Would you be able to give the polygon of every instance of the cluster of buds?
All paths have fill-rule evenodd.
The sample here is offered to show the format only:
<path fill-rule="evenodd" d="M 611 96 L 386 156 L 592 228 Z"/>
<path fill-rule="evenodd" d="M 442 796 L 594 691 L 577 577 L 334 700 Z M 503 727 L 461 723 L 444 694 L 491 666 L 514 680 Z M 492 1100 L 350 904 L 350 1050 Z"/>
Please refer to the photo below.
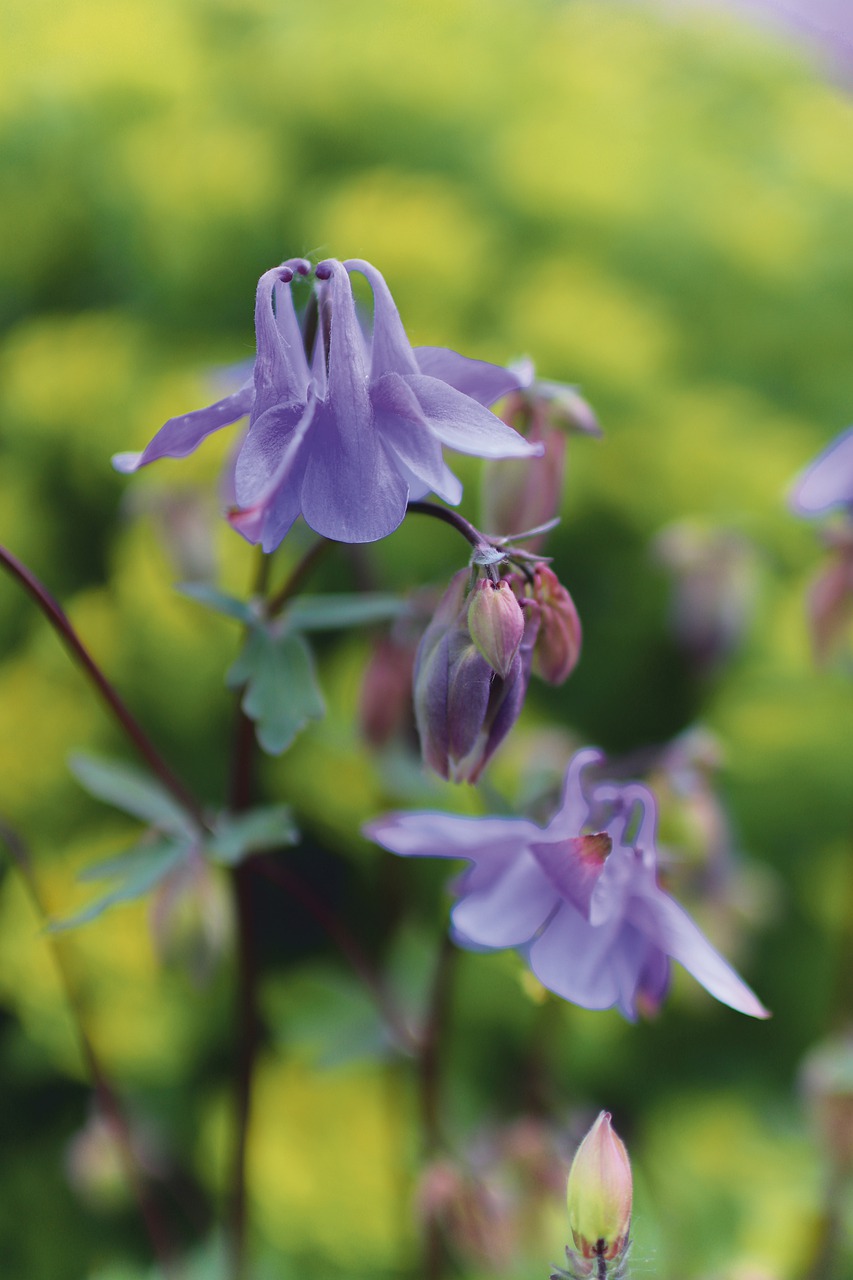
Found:
<path fill-rule="evenodd" d="M 612 1128 L 610 1114 L 602 1111 L 576 1152 L 568 1177 L 567 1200 L 573 1246 L 566 1247 L 567 1269 L 557 1268 L 550 1280 L 617 1280 L 624 1275 L 630 1247 L 630 1227 L 632 1207 L 632 1179 L 630 1163 L 624 1144 Z"/>
<path fill-rule="evenodd" d="M 500 577 L 493 564 L 456 573 L 421 641 L 415 661 L 414 696 L 416 719 L 425 762 L 443 777 L 473 783 L 520 713 L 532 671 L 553 684 L 563 683 L 578 661 L 581 642 L 580 620 L 569 593 L 544 562 Z"/>

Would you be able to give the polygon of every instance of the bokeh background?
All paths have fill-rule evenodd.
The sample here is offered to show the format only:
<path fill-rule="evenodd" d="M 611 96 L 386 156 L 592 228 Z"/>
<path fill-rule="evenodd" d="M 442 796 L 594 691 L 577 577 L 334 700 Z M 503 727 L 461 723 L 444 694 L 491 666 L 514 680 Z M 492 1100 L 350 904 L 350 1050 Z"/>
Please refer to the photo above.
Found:
<path fill-rule="evenodd" d="M 195 458 L 123 480 L 109 468 L 113 451 L 141 447 L 165 418 L 209 401 L 213 368 L 251 356 L 253 286 L 264 268 L 292 254 L 369 258 L 386 274 L 412 338 L 499 362 L 529 354 L 543 376 L 578 384 L 599 415 L 604 439 L 572 438 L 562 524 L 548 548 L 585 621 L 584 659 L 561 692 L 533 688 L 521 724 L 490 767 L 482 797 L 428 780 L 400 744 L 372 752 L 358 732 L 359 687 L 374 636 L 330 637 L 318 655 L 330 715 L 263 771 L 266 798 L 292 802 L 307 841 L 293 856 L 414 1001 L 447 913 L 446 868 L 395 864 L 356 836 L 361 821 L 390 806 L 429 804 L 468 810 L 545 806 L 572 746 L 595 742 L 656 782 L 672 885 L 775 1013 L 760 1026 L 717 1005 L 681 973 L 659 1019 L 635 1026 L 544 1000 L 513 955 L 460 957 L 443 1075 L 453 1203 L 463 1203 L 471 1168 L 490 1189 L 446 1229 L 457 1275 L 545 1276 L 567 1238 L 556 1166 L 603 1105 L 631 1147 L 637 1178 L 635 1273 L 677 1277 L 806 1277 L 818 1251 L 829 1159 L 799 1085 L 803 1057 L 850 1018 L 852 684 L 844 655 L 816 669 L 804 601 L 823 554 L 817 534 L 785 509 L 790 479 L 853 413 L 853 108 L 838 66 L 782 29 L 746 24 L 738 8 L 654 7 L 597 0 L 360 0 L 7 0 L 0 17 L 0 539 L 44 578 L 167 756 L 210 803 L 223 794 L 232 708 L 222 677 L 237 648 L 237 628 L 173 592 L 179 580 L 212 578 L 241 595 L 252 577 L 251 551 L 218 518 L 217 478 L 230 441 L 213 437 Z M 411 1071 L 383 1047 L 363 998 L 320 932 L 285 901 L 267 893 L 262 909 L 264 1048 L 250 1156 L 258 1277 L 418 1277 L 415 1212 L 418 1137 Z M 163 941 L 147 903 L 119 908 L 64 940 L 92 1037 L 128 1103 L 153 1178 L 168 1170 L 175 1216 L 203 1280 L 223 1275 L 207 1204 L 222 1191 L 232 988 L 224 887 L 216 881 Z M 5 1134 L 0 1172 L 0 1260 L 8 1277 L 136 1280 L 153 1275 L 142 1231 L 100 1130 L 41 925 L 5 863 L 0 896 L 0 1056 Z M 0 814 L 27 839 L 50 909 L 64 916 L 88 896 L 76 873 L 134 836 L 132 824 L 86 797 L 65 768 L 72 749 L 130 756 L 42 620 L 9 580 L 0 583 Z M 312 587 L 407 587 L 446 581 L 465 555 L 450 530 L 408 524 L 380 546 L 330 557 Z M 478 518 L 478 465 L 464 461 L 465 513 Z M 208 975 L 187 972 L 200 932 L 203 914 Z"/>

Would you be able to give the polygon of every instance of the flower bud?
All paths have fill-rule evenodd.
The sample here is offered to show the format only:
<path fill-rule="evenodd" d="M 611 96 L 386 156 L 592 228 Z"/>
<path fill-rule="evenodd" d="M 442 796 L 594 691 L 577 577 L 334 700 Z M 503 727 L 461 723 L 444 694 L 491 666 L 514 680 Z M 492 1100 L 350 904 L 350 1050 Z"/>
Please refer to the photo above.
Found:
<path fill-rule="evenodd" d="M 570 1225 L 576 1250 L 586 1259 L 595 1257 L 612 1260 L 624 1252 L 628 1243 L 632 1204 L 632 1179 L 629 1159 L 624 1145 L 611 1127 L 609 1113 L 602 1111 L 577 1150 L 569 1173 L 567 1195 Z"/>
<path fill-rule="evenodd" d="M 421 641 L 415 661 L 414 684 L 415 715 L 425 762 L 442 777 L 473 783 L 520 713 L 529 680 L 534 645 L 539 624 L 539 608 L 534 601 L 525 601 L 519 608 L 525 628 L 505 678 L 500 677 L 475 645 L 468 630 L 467 569 L 456 573 Z"/>
<path fill-rule="evenodd" d="M 467 620 L 469 633 L 478 650 L 497 674 L 504 680 L 508 675 L 519 647 L 524 631 L 524 619 L 521 607 L 513 592 L 509 582 L 505 579 L 495 583 L 488 579 L 480 579 L 469 597 Z"/>
<path fill-rule="evenodd" d="M 581 621 L 570 594 L 547 565 L 539 564 L 535 568 L 532 598 L 539 605 L 540 625 L 533 657 L 533 671 L 548 683 L 558 685 L 564 682 L 576 666 L 580 656 L 582 637 Z"/>

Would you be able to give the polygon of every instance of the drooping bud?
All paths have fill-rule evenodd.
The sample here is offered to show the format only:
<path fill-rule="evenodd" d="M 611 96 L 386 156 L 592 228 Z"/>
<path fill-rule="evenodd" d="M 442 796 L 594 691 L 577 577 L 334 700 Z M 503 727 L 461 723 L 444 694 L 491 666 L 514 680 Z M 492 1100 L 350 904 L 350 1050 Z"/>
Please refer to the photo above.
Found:
<path fill-rule="evenodd" d="M 522 610 L 508 580 L 503 579 L 496 583 L 488 579 L 480 579 L 469 597 L 467 620 L 469 633 L 478 650 L 497 674 L 504 680 L 510 671 L 524 632 L 524 618 Z"/>
<path fill-rule="evenodd" d="M 575 668 L 580 656 L 582 640 L 582 630 L 579 616 L 569 591 L 546 564 L 538 564 L 534 572 L 532 599 L 539 605 L 540 625 L 533 657 L 533 671 L 548 683 L 558 685 L 564 682 Z"/>
<path fill-rule="evenodd" d="M 532 362 L 524 359 L 512 367 L 521 380 L 521 388 L 506 398 L 501 417 L 529 440 L 544 446 L 540 457 L 530 459 L 488 460 L 483 471 L 482 524 L 487 529 L 514 534 L 546 524 L 558 515 L 566 471 L 568 435 L 577 433 L 600 436 L 601 431 L 593 410 L 574 387 L 535 379 Z M 539 536 L 525 542 L 529 550 L 536 553 L 544 539 Z"/>
<path fill-rule="evenodd" d="M 415 661 L 414 682 L 415 715 L 425 762 L 442 777 L 473 783 L 520 713 L 530 675 L 533 649 L 539 625 L 539 609 L 534 601 L 524 601 L 519 609 L 524 621 L 523 635 L 504 679 L 500 677 L 475 645 L 468 628 L 467 569 L 456 573 L 421 641 Z"/>
<path fill-rule="evenodd" d="M 569 1218 L 575 1249 L 582 1259 L 603 1259 L 608 1262 L 623 1256 L 628 1245 L 632 1205 L 632 1179 L 629 1159 L 624 1144 L 612 1129 L 610 1113 L 602 1111 L 577 1150 L 569 1173 L 567 1195 Z"/>
<path fill-rule="evenodd" d="M 364 673 L 359 703 L 359 719 L 363 735 L 373 748 L 386 746 L 402 728 L 411 723 L 411 702 L 414 656 L 414 644 L 392 635 L 379 639 Z"/>

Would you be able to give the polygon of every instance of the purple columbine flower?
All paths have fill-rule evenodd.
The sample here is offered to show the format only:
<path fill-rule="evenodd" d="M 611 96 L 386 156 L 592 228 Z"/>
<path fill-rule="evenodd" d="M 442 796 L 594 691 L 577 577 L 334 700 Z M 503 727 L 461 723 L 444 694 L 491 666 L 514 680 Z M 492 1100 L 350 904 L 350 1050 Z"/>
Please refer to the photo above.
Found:
<path fill-rule="evenodd" d="M 467 358 L 445 348 L 412 348 L 382 274 L 364 260 L 322 261 L 315 269 L 316 332 L 307 355 L 291 294 L 293 277 L 311 273 L 309 262 L 293 258 L 260 277 L 255 312 L 257 351 L 252 376 L 233 394 L 201 410 L 168 420 L 141 454 L 118 454 L 113 461 L 119 471 L 130 472 L 163 456 L 186 457 L 209 434 L 249 414 L 249 427 L 234 464 L 233 488 L 236 501 L 230 522 L 250 541 L 274 551 L 300 513 L 315 531 L 333 540 L 355 543 L 374 541 L 391 533 L 402 522 L 408 502 L 432 492 L 453 505 L 461 499 L 461 484 L 443 461 L 442 446 L 486 458 L 532 456 L 541 452 L 485 407 L 522 385 L 526 374 Z M 373 293 L 373 325 L 367 334 L 359 321 L 350 281 L 352 271 L 366 276 Z"/>
<path fill-rule="evenodd" d="M 805 517 L 820 516 L 835 508 L 845 508 L 849 514 L 853 514 L 853 426 L 834 439 L 799 475 L 793 485 L 790 496 L 791 509 L 798 515 Z"/>
<path fill-rule="evenodd" d="M 677 959 L 713 996 L 737 1010 L 761 1018 L 769 1016 L 755 995 L 707 940 L 683 909 L 657 885 L 654 799 L 642 784 L 619 785 L 585 779 L 585 770 L 603 760 L 599 752 L 588 750 L 576 754 L 567 770 L 561 806 L 545 830 L 528 820 L 497 817 L 471 818 L 431 812 L 396 813 L 372 822 L 365 833 L 384 848 L 401 855 L 466 859 L 471 865 L 455 880 L 452 934 L 458 945 L 475 950 L 519 949 L 542 984 L 563 998 L 593 1010 L 617 1006 L 628 1019 L 659 1007 L 669 986 L 670 959 Z"/>

